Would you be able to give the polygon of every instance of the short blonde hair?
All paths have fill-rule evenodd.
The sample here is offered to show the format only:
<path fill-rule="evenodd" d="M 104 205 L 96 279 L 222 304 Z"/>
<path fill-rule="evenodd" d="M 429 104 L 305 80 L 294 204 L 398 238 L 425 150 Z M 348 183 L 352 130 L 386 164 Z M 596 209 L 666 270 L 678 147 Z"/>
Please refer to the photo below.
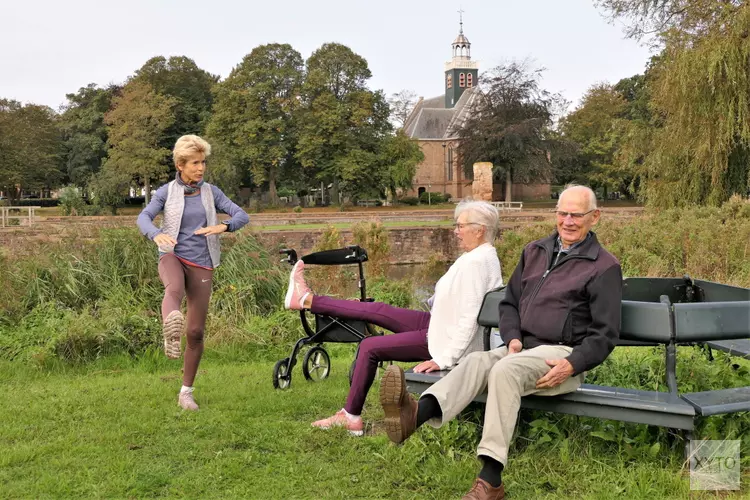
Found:
<path fill-rule="evenodd" d="M 175 166 L 180 165 L 185 163 L 189 157 L 197 153 L 204 153 L 207 158 L 211 153 L 211 147 L 209 143 L 197 135 L 184 135 L 176 141 L 173 151 L 173 158 Z"/>
<path fill-rule="evenodd" d="M 470 212 L 472 221 L 471 222 L 485 227 L 485 232 L 484 236 L 486 242 L 493 243 L 496 236 L 499 224 L 499 215 L 497 209 L 489 203 L 484 201 L 465 199 L 458 204 L 454 213 L 454 220 L 457 220 L 460 214 L 465 211 Z"/>

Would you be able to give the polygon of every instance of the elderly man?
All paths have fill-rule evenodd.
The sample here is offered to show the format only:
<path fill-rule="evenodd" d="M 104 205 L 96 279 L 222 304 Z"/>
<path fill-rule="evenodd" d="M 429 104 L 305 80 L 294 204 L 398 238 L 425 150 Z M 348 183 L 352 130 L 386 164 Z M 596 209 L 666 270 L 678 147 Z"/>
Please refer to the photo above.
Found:
<path fill-rule="evenodd" d="M 505 299 L 501 301 L 499 330 L 505 346 L 489 351 L 472 353 L 445 377 L 426 391 L 417 402 L 406 391 L 403 370 L 394 365 L 388 368 L 381 382 L 380 397 L 385 414 L 385 427 L 391 440 L 400 443 L 410 436 L 418 426 L 426 422 L 436 427 L 453 418 L 486 389 L 487 399 L 483 433 L 477 452 L 483 466 L 471 489 L 463 499 L 503 499 L 504 495 L 501 473 L 507 461 L 508 448 L 516 423 L 521 397 L 531 394 L 551 396 L 574 391 L 581 385 L 585 372 L 602 363 L 614 348 L 619 336 L 622 274 L 618 260 L 602 247 L 591 229 L 600 218 L 595 195 L 588 187 L 571 185 L 560 196 L 556 211 L 557 231 L 550 236 L 527 245 L 507 286 Z"/>

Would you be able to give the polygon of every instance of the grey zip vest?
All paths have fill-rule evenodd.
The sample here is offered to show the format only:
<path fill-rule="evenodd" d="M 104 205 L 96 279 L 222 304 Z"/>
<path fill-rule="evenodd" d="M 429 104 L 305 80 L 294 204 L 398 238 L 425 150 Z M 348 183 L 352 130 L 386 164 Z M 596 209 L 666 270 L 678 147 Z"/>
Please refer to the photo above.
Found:
<path fill-rule="evenodd" d="M 178 236 L 184 209 L 184 189 L 174 180 L 168 184 L 168 192 L 166 201 L 163 210 L 163 219 L 161 229 L 162 233 L 169 235 L 176 240 Z M 210 184 L 203 182 L 200 193 L 202 204 L 206 212 L 207 226 L 217 225 L 218 222 L 212 189 Z M 207 241 L 210 257 L 214 268 L 218 267 L 220 263 L 220 247 L 218 235 L 207 235 Z M 164 247 L 160 246 L 159 251 L 167 253 L 173 252 L 174 247 Z"/>

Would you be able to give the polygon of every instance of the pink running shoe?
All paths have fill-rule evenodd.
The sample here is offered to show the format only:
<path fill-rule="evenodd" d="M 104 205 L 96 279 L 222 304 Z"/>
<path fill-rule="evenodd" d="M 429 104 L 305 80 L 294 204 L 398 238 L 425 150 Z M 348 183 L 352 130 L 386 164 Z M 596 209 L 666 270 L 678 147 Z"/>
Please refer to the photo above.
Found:
<path fill-rule="evenodd" d="M 343 409 L 334 415 L 328 418 L 316 421 L 311 424 L 314 427 L 327 430 L 333 427 L 344 427 L 348 432 L 354 436 L 363 436 L 364 432 L 364 424 L 362 419 L 360 418 L 353 420 L 347 417 L 345 410 Z"/>
<path fill-rule="evenodd" d="M 304 262 L 300 259 L 294 266 L 290 274 L 288 290 L 287 291 L 284 304 L 286 309 L 295 310 L 302 310 L 304 301 L 307 295 L 312 292 L 305 282 L 304 277 Z"/>
<path fill-rule="evenodd" d="M 192 391 L 187 392 L 180 392 L 178 398 L 178 405 L 185 410 L 198 411 L 199 407 L 195 401 L 193 395 Z"/>

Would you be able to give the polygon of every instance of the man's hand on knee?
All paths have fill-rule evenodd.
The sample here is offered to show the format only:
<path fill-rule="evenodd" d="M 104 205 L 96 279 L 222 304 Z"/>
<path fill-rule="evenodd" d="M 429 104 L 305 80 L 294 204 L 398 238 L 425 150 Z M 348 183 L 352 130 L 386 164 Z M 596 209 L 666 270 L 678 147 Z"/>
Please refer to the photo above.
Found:
<path fill-rule="evenodd" d="M 565 359 L 557 359 L 553 360 L 544 360 L 551 368 L 544 376 L 537 381 L 536 386 L 537 389 L 544 389 L 556 387 L 564 382 L 572 375 L 574 370 L 571 364 Z"/>
<path fill-rule="evenodd" d="M 523 348 L 521 341 L 517 339 L 513 339 L 508 345 L 508 354 L 514 354 L 520 352 Z"/>

